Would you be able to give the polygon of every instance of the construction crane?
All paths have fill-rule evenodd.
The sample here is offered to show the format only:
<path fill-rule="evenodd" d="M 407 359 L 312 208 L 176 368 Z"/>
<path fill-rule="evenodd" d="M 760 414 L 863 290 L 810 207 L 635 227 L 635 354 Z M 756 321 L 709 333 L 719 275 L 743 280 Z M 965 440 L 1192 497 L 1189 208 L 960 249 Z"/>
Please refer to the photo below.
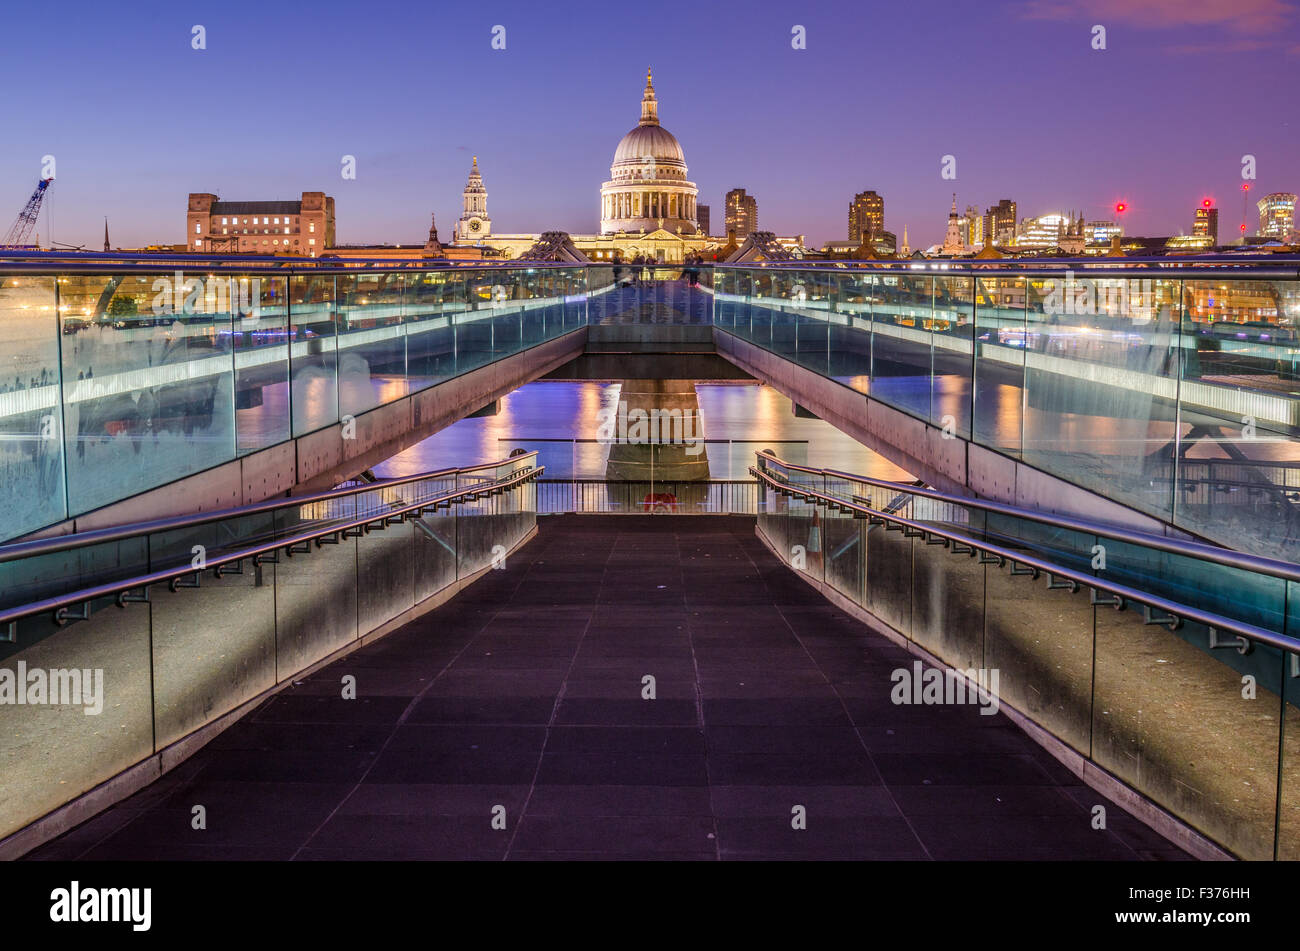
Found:
<path fill-rule="evenodd" d="M 31 248 L 28 240 L 36 224 L 44 197 L 49 186 L 53 181 L 53 177 L 40 180 L 23 210 L 0 243 L 0 249 L 9 250 L 19 250 Z"/>

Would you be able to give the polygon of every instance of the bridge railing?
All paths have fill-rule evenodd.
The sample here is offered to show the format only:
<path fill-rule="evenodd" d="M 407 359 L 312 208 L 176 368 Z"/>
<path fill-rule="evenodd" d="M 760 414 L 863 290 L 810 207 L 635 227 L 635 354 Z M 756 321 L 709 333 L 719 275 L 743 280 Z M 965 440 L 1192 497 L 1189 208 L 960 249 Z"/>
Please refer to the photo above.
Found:
<path fill-rule="evenodd" d="M 1271 556 L 1300 560 L 1300 398 L 1300 258 L 1224 256 L 1195 260 L 1006 262 L 719 265 L 713 273 L 714 326 L 935 427 L 1102 494 L 1203 537 Z"/>
<path fill-rule="evenodd" d="M 141 257 L 5 255 L 0 263 L 0 513 L 0 540 L 14 538 L 335 424 L 347 425 L 360 414 L 583 327 L 587 321 L 587 272 L 583 267 L 541 264 L 467 267 L 418 262 L 387 264 L 372 262 Z"/>
<path fill-rule="evenodd" d="M 758 527 L 774 551 L 792 567 L 864 609 L 907 641 L 959 671 L 996 672 L 996 696 L 1087 761 L 1238 856 L 1251 859 L 1300 858 L 1300 630 L 1296 614 L 1300 567 L 1292 563 L 937 493 L 911 486 L 800 466 L 760 453 L 754 471 L 762 486 Z"/>
<path fill-rule="evenodd" d="M 754 480 L 664 480 L 648 482 L 572 478 L 568 479 L 542 479 L 537 482 L 539 514 L 657 514 L 698 515 L 757 514 L 760 500 L 759 486 Z"/>
<path fill-rule="evenodd" d="M 526 453 L 483 466 L 441 471 L 219 512 L 0 547 L 0 840 L 110 779 L 132 769 L 136 787 L 174 763 L 158 759 L 164 750 L 405 616 L 434 605 L 485 570 L 504 565 L 507 554 L 535 529 L 537 512 L 536 453 Z M 0 846 L 0 857 L 20 853 L 38 843 L 22 836 Z"/>

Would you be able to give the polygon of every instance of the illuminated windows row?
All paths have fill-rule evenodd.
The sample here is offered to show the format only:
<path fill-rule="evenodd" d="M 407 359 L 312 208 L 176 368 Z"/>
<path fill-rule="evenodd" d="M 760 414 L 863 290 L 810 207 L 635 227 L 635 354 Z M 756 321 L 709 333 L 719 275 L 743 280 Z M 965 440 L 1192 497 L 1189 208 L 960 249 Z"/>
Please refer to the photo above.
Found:
<path fill-rule="evenodd" d="M 260 222 L 258 216 L 254 216 L 251 222 L 252 225 L 262 224 L 289 225 L 291 221 L 289 216 L 283 216 L 283 223 L 280 216 L 271 217 L 265 216 L 260 216 Z M 223 216 L 221 220 L 221 225 L 239 225 L 241 222 L 238 217 L 231 219 L 227 216 Z M 250 224 L 249 218 L 243 218 L 242 223 L 245 225 Z M 294 224 L 298 223 L 295 217 L 292 222 Z"/>

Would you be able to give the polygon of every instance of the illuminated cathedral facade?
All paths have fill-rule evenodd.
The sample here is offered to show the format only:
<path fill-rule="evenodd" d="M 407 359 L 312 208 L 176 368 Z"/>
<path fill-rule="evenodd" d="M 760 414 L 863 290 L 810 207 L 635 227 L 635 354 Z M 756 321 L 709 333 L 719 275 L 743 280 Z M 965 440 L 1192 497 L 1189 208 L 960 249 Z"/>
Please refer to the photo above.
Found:
<path fill-rule="evenodd" d="M 727 236 L 710 236 L 700 229 L 698 214 L 698 187 L 688 177 L 688 169 L 679 140 L 659 123 L 659 106 L 651 73 L 647 71 L 638 124 L 622 137 L 615 150 L 608 179 L 599 187 L 599 233 L 568 235 L 573 247 L 592 262 L 614 261 L 680 264 L 693 258 L 710 259 L 729 244 Z M 486 258 L 511 259 L 526 254 L 542 235 L 491 232 L 484 183 L 475 160 L 463 197 L 464 212 L 456 230 L 457 246 L 446 249 L 451 253 L 477 249 Z M 803 246 L 803 236 L 777 239 L 786 247 Z"/>

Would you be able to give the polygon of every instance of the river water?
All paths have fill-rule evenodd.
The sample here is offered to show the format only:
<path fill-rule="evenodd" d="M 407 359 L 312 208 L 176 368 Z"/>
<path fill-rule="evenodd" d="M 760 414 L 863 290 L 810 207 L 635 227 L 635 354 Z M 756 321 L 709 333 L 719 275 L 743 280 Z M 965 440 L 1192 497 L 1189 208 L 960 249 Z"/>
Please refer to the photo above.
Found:
<path fill-rule="evenodd" d="M 373 471 L 380 477 L 398 477 L 435 469 L 496 461 L 516 448 L 537 449 L 548 478 L 604 478 L 609 446 L 598 441 L 602 422 L 619 403 L 622 383 L 544 381 L 528 384 L 502 398 L 498 415 L 462 420 L 376 466 Z M 729 384 L 699 383 L 695 384 L 711 479 L 745 479 L 756 450 L 770 448 L 786 460 L 885 479 L 911 481 L 911 475 L 822 420 L 795 417 L 791 401 L 770 387 L 752 383 Z"/>

